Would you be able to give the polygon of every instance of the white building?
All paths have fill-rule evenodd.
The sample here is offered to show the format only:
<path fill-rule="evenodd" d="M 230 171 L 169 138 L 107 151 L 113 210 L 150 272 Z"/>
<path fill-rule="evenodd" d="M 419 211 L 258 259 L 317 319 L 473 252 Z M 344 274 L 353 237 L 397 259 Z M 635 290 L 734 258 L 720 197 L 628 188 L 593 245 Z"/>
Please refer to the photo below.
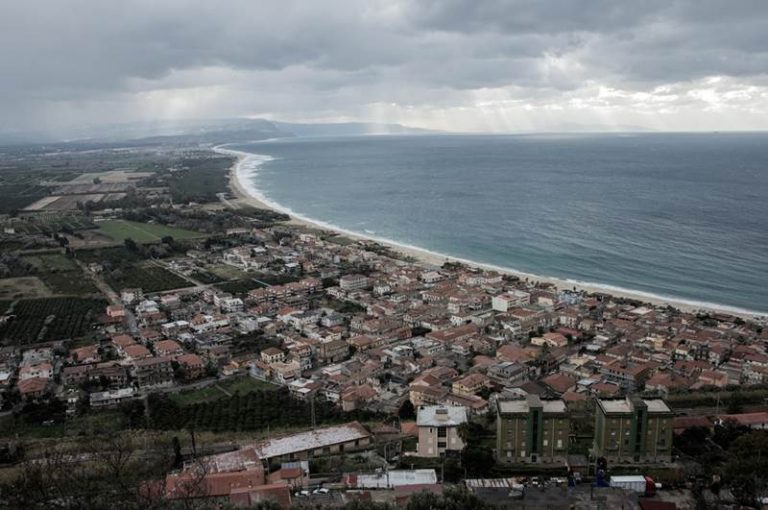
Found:
<path fill-rule="evenodd" d="M 421 406 L 418 410 L 417 418 L 418 436 L 418 455 L 422 457 L 438 457 L 450 450 L 459 451 L 464 448 L 464 444 L 458 433 L 459 426 L 467 421 L 467 408 L 456 406 L 438 406 Z"/>
<path fill-rule="evenodd" d="M 131 387 L 99 392 L 90 393 L 90 407 L 107 407 L 117 405 L 134 397 L 135 393 L 135 389 Z"/>
<path fill-rule="evenodd" d="M 503 312 L 507 312 L 509 309 L 526 305 L 530 303 L 530 293 L 514 289 L 492 298 L 492 308 L 496 311 Z"/>
<path fill-rule="evenodd" d="M 339 285 L 341 289 L 346 290 L 362 290 L 368 287 L 369 283 L 368 277 L 358 274 L 352 274 L 350 275 L 345 275 L 340 278 Z"/>

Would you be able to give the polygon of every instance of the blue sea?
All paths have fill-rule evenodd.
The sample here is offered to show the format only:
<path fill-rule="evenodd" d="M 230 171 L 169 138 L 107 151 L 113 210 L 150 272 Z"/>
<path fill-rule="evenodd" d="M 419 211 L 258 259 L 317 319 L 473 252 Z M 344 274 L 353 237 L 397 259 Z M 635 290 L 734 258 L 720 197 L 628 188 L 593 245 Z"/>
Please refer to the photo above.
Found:
<path fill-rule="evenodd" d="M 768 133 L 712 134 L 612 134 L 480 136 L 466 135 L 384 136 L 336 138 L 297 138 L 227 146 L 253 155 L 241 165 L 240 176 L 256 194 L 298 215 L 358 233 L 461 258 L 520 271 L 605 286 L 606 290 L 624 289 L 687 302 L 720 305 L 724 308 L 768 313 Z"/>

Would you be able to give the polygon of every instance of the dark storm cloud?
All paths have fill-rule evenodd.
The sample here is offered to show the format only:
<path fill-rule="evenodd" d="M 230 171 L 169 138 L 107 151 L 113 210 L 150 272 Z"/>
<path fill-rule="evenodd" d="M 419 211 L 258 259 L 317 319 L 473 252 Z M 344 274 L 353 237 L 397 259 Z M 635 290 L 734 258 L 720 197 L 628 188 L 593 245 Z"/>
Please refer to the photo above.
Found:
<path fill-rule="evenodd" d="M 734 88 L 760 83 L 768 68 L 768 1 L 681 1 L 543 0 L 285 1 L 236 0 L 225 2 L 165 0 L 106 1 L 94 0 L 33 0 L 0 3 L 0 94 L 1 128 L 45 122 L 62 124 L 158 115 L 231 115 L 239 112 L 257 114 L 356 117 L 370 105 L 387 104 L 424 110 L 434 107 L 471 107 L 471 99 L 491 89 L 504 89 L 520 100 L 574 103 L 572 95 L 598 85 L 629 92 L 645 92 L 659 85 L 694 82 L 713 76 L 735 77 Z"/>

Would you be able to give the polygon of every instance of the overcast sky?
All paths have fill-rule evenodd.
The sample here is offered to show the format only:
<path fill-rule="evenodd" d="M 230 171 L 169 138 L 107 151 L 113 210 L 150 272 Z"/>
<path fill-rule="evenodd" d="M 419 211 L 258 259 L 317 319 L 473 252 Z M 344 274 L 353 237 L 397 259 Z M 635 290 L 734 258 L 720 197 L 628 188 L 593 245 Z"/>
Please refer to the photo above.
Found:
<path fill-rule="evenodd" d="M 711 130 L 768 129 L 768 0 L 645 0 L 504 0 L 374 0 L 235 0 L 229 1 L 125 0 L 0 0 L 0 130 L 66 130 L 69 126 L 141 120 L 250 116 L 292 121 L 364 120 L 459 131 L 551 131 L 580 126 L 620 129 L 632 126 L 666 130 Z"/>

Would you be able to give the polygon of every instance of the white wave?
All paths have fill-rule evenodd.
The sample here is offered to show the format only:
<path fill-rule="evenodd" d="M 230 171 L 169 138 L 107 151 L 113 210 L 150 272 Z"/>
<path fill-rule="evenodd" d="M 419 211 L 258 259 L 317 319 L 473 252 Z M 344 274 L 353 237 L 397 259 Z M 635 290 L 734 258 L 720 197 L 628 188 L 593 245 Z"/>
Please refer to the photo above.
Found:
<path fill-rule="evenodd" d="M 259 167 L 265 163 L 277 159 L 269 155 L 250 153 L 224 148 L 225 144 L 212 148 L 216 152 L 237 156 L 239 160 L 235 167 L 235 176 L 240 186 L 252 196 L 274 210 L 287 214 L 302 221 L 314 224 L 324 229 L 362 238 L 436 258 L 457 262 L 480 268 L 506 273 L 531 280 L 552 282 L 562 289 L 569 289 L 574 286 L 591 289 L 609 294 L 619 294 L 635 299 L 644 299 L 703 310 L 710 310 L 746 316 L 763 317 L 768 316 L 768 312 L 753 310 L 711 302 L 701 301 L 631 289 L 604 283 L 591 282 L 568 278 L 554 277 L 521 271 L 511 267 L 480 262 L 427 249 L 375 235 L 375 231 L 365 230 L 361 233 L 324 221 L 308 217 L 272 200 L 255 185 Z"/>

